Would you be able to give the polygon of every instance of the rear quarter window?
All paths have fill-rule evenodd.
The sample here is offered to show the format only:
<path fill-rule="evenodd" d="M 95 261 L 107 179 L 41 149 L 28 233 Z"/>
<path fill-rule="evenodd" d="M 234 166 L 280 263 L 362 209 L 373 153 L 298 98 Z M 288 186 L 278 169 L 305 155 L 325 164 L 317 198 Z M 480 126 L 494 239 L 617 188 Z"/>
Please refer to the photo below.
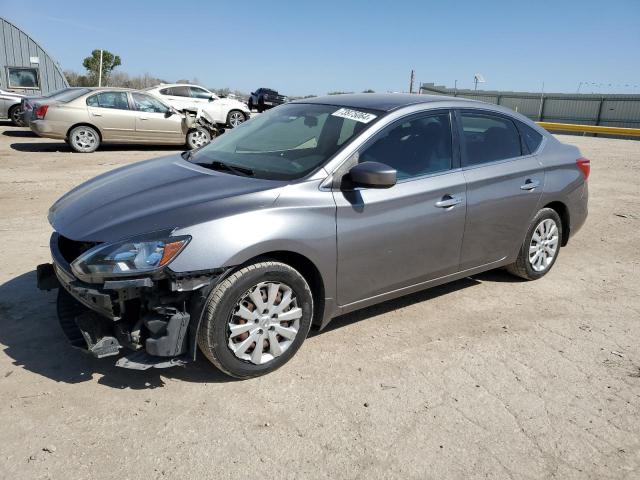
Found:
<path fill-rule="evenodd" d="M 537 151 L 543 139 L 543 135 L 538 132 L 529 126 L 521 122 L 518 122 L 518 126 L 520 130 L 521 135 L 525 145 L 529 153 L 533 153 Z"/>

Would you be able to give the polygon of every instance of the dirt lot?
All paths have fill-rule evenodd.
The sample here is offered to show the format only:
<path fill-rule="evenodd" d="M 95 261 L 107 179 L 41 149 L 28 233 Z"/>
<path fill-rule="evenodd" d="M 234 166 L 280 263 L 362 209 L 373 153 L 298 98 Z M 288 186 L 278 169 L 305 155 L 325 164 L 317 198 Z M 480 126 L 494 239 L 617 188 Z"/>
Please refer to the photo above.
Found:
<path fill-rule="evenodd" d="M 640 142 L 567 136 L 561 140 L 578 145 L 592 161 L 590 215 L 585 227 L 562 252 L 551 274 L 537 282 L 520 282 L 501 272 L 491 272 L 339 318 L 325 332 L 312 334 L 294 360 L 276 373 L 250 381 L 230 381 L 202 359 L 186 368 L 141 372 L 116 369 L 111 358 L 99 362 L 69 347 L 55 320 L 55 294 L 36 291 L 34 266 L 49 260 L 47 209 L 56 198 L 79 182 L 123 164 L 169 153 L 172 149 L 110 148 L 90 155 L 73 154 L 61 143 L 32 137 L 29 132 L 4 125 L 0 127 L 0 240 L 2 247 L 0 275 L 0 479 L 195 478 L 413 478 L 640 478 Z"/>

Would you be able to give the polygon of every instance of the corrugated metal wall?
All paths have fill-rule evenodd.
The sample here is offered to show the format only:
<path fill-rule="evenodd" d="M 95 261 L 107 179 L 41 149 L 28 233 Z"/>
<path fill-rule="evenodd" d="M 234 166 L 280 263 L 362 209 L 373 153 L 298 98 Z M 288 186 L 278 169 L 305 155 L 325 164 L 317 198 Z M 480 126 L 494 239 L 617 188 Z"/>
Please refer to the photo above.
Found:
<path fill-rule="evenodd" d="M 640 95 L 602 94 L 547 94 L 523 92 L 456 90 L 428 83 L 421 86 L 421 93 L 443 94 L 462 97 L 501 105 L 516 111 L 536 121 L 542 121 L 564 123 L 640 128 Z M 628 137 L 637 139 L 639 137 Z"/>
<path fill-rule="evenodd" d="M 11 88 L 19 93 L 36 94 L 41 92 L 44 94 L 69 86 L 60 68 L 41 46 L 36 43 L 30 36 L 0 16 L 0 88 L 9 89 L 8 67 L 29 67 L 38 69 L 40 89 L 28 88 L 21 89 Z M 38 57 L 39 63 L 31 63 L 31 57 Z"/>

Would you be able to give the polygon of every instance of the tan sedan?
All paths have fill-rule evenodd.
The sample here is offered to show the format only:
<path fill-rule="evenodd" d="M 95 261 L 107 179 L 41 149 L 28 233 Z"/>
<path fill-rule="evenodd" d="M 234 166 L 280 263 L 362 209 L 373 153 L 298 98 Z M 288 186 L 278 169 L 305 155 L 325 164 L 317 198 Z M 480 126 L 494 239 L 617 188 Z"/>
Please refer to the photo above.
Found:
<path fill-rule="evenodd" d="M 142 92 L 126 89 L 102 88 L 77 91 L 72 91 L 68 96 L 38 106 L 30 123 L 30 129 L 39 136 L 64 140 L 77 152 L 93 152 L 103 143 L 168 144 L 182 145 L 186 143 L 189 148 L 196 148 L 204 145 L 211 140 L 212 132 L 197 123 L 195 117 L 181 113 L 151 95 Z"/>

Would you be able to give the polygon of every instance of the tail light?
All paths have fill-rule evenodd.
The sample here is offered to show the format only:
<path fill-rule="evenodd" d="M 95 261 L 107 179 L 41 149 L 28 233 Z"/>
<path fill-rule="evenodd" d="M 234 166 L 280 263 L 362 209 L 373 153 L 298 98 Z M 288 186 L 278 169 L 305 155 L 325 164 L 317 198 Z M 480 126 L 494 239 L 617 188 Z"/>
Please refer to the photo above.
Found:
<path fill-rule="evenodd" d="M 42 105 L 38 107 L 35 112 L 35 115 L 37 119 L 44 119 L 48 109 L 48 105 Z"/>
<path fill-rule="evenodd" d="M 585 180 L 588 180 L 590 173 L 590 160 L 585 158 L 580 158 L 576 160 L 576 163 L 578 167 L 582 172 L 584 176 Z"/>

